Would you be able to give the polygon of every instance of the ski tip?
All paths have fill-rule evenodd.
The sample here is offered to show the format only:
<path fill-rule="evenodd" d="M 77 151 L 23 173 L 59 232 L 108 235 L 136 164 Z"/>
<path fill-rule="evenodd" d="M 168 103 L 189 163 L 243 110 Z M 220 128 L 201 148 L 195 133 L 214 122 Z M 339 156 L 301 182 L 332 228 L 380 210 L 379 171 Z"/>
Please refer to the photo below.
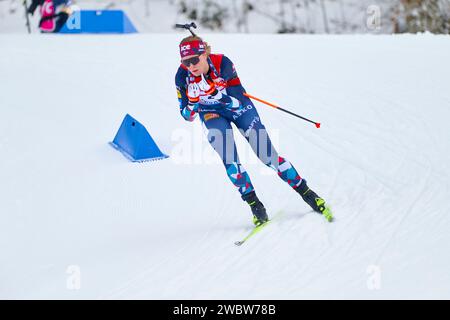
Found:
<path fill-rule="evenodd" d="M 234 244 L 237 246 L 240 246 L 245 242 L 241 241 L 236 241 Z"/>

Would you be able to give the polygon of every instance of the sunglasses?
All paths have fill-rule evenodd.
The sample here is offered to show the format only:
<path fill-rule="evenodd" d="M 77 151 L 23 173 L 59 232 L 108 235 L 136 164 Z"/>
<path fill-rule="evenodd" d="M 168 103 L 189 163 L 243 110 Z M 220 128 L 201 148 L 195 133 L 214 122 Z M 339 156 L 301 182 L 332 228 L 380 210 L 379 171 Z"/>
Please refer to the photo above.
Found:
<path fill-rule="evenodd" d="M 200 60 L 199 57 L 200 56 L 197 56 L 187 59 L 181 61 L 181 62 L 184 66 L 189 67 L 191 64 L 195 66 L 196 65 L 198 64 Z"/>

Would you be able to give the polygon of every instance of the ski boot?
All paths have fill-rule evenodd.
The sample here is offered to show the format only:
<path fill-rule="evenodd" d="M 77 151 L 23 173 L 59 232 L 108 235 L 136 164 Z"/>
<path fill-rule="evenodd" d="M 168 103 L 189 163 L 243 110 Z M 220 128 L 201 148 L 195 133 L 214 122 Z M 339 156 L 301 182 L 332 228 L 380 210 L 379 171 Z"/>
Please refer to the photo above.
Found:
<path fill-rule="evenodd" d="M 306 203 L 316 212 L 321 214 L 325 217 L 327 221 L 332 222 L 333 220 L 333 216 L 330 208 L 326 205 L 325 200 L 320 197 L 313 191 L 308 187 L 305 179 L 302 179 L 301 184 L 295 189 L 301 196 Z"/>
<path fill-rule="evenodd" d="M 269 220 L 267 215 L 266 210 L 262 202 L 259 200 L 254 191 L 253 191 L 245 195 L 241 198 L 249 204 L 252 211 L 253 217 L 253 222 L 256 227 L 257 227 L 265 223 Z"/>

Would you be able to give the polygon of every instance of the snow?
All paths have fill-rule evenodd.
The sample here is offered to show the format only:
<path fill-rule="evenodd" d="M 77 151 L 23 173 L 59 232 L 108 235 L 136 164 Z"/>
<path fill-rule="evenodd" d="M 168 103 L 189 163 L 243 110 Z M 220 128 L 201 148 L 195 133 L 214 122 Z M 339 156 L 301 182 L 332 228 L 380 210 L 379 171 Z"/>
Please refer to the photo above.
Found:
<path fill-rule="evenodd" d="M 256 102 L 263 121 L 273 135 L 279 153 L 291 161 L 314 189 L 331 204 L 337 220 L 331 224 L 311 210 L 289 186 L 258 162 L 241 136 L 237 134 L 239 152 L 260 197 L 271 216 L 281 212 L 280 218 L 239 248 L 232 243 L 243 238 L 251 226 L 251 212 L 227 178 L 225 170 L 202 135 L 200 122 L 186 123 L 179 114 L 173 78 L 179 61 L 177 46 L 180 36 L 171 33 L 121 36 L 0 35 L 0 77 L 0 182 L 0 298 L 119 299 L 313 299 L 450 298 L 450 204 L 450 129 L 449 40 L 444 35 L 371 36 L 229 35 L 214 34 L 204 35 L 215 51 L 224 53 L 232 59 L 247 91 L 321 123 L 321 129 Z M 108 145 L 127 112 L 144 124 L 163 151 L 172 156 L 168 159 L 140 164 L 130 162 Z"/>

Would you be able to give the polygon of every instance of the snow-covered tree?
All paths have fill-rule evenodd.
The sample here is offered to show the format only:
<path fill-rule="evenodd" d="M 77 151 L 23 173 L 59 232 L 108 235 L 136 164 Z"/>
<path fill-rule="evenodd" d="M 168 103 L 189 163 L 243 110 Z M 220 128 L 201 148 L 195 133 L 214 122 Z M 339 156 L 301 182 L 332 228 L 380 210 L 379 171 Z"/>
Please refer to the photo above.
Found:
<path fill-rule="evenodd" d="M 395 32 L 406 32 L 415 33 L 428 31 L 434 33 L 449 33 L 450 17 L 450 2 L 447 0 L 401 0 L 395 13 L 394 21 L 395 27 Z"/>

